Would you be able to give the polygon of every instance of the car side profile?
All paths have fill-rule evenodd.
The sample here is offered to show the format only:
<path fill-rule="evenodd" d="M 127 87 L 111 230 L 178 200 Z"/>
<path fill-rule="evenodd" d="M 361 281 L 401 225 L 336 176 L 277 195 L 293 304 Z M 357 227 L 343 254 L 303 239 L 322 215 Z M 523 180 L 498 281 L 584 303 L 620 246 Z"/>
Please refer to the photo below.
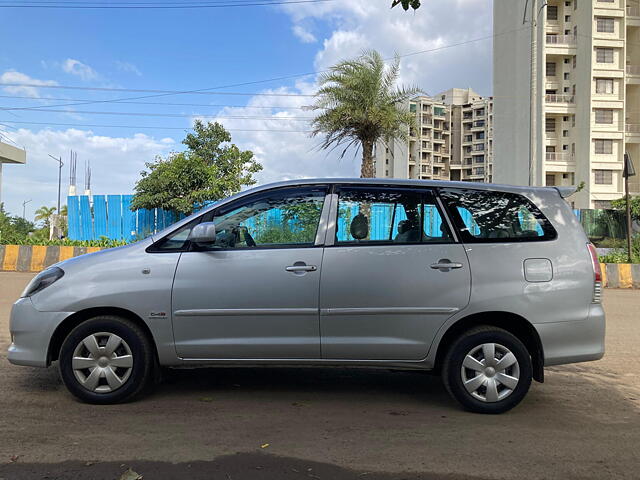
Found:
<path fill-rule="evenodd" d="M 11 310 L 9 361 L 17 365 L 46 367 L 57 360 L 63 381 L 73 395 L 89 403 L 106 404 L 131 400 L 153 381 L 158 368 L 203 365 L 318 365 L 430 370 L 441 374 L 446 389 L 466 410 L 497 414 L 513 408 L 527 395 L 532 379 L 543 382 L 545 366 L 597 360 L 604 355 L 605 316 L 601 303 L 601 274 L 597 256 L 565 198 L 570 190 L 451 182 L 374 179 L 321 179 L 282 182 L 255 188 L 219 202 L 138 243 L 68 259 L 36 275 Z"/>

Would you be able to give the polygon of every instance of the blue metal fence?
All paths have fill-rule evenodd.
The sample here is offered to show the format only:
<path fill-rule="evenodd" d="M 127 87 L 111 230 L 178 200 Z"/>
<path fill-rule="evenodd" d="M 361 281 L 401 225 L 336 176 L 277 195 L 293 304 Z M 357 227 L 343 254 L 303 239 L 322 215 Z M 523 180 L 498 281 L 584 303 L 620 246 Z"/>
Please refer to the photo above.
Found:
<path fill-rule="evenodd" d="M 94 195 L 92 204 L 88 195 L 67 197 L 68 215 L 68 238 L 75 240 L 97 240 L 103 237 L 116 240 L 125 240 L 130 241 L 148 236 L 172 224 L 184 216 L 159 209 L 130 211 L 132 195 Z"/>
<path fill-rule="evenodd" d="M 169 226 L 185 216 L 161 209 L 142 209 L 135 211 L 129 210 L 133 195 L 94 195 L 92 203 L 88 195 L 67 197 L 68 213 L 68 238 L 75 240 L 98 240 L 102 237 L 117 240 L 130 241 L 146 237 Z M 388 239 L 394 209 L 386 204 L 373 204 L 371 208 L 371 239 Z M 282 222 L 283 212 L 274 209 L 257 218 L 247 220 L 245 223 L 255 237 L 260 228 L 267 228 Z M 441 218 L 434 206 L 425 206 L 425 235 L 440 236 Z M 338 223 L 338 239 L 344 241 L 349 240 L 349 225 L 351 220 L 358 212 L 358 206 L 345 206 L 347 211 L 341 213 Z M 463 220 L 472 233 L 477 234 L 478 227 L 474 223 L 470 213 L 464 209 L 459 209 Z M 398 224 L 407 217 L 403 209 L 397 209 L 393 220 L 392 237 L 398 234 Z M 578 219 L 584 222 L 585 212 L 580 210 L 573 210 Z M 289 219 L 290 227 L 295 229 L 295 220 Z M 531 227 L 541 231 L 540 226 L 536 224 Z M 594 229 L 586 229 L 588 234 Z"/>

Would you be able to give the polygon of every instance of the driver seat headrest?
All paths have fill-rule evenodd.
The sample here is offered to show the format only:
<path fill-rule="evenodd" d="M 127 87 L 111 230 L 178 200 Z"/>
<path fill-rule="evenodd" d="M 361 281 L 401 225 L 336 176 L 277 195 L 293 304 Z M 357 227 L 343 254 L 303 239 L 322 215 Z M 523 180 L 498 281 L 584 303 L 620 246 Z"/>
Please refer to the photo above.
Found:
<path fill-rule="evenodd" d="M 360 213 L 353 218 L 350 227 L 350 232 L 352 237 L 357 240 L 362 240 L 366 238 L 369 232 L 369 222 L 367 217 L 364 214 Z"/>

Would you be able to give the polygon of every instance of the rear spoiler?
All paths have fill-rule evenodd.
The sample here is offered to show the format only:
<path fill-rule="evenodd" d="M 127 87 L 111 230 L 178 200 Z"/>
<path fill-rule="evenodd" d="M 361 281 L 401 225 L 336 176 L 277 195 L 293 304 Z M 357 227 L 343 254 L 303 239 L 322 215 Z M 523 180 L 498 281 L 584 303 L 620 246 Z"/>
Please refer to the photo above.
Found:
<path fill-rule="evenodd" d="M 558 192 L 562 198 L 567 198 L 574 194 L 577 190 L 577 186 L 563 186 L 559 187 L 554 187 Z"/>

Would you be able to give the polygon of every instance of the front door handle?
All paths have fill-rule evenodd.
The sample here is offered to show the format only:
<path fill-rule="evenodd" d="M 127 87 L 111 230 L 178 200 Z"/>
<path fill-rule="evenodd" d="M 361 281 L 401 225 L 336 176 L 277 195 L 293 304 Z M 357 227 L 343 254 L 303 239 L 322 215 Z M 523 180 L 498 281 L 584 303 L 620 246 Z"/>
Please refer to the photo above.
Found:
<path fill-rule="evenodd" d="M 452 262 L 448 259 L 441 259 L 436 263 L 430 265 L 430 269 L 436 269 L 445 272 L 447 272 L 452 269 L 458 269 L 463 267 L 463 264 L 458 262 Z"/>
<path fill-rule="evenodd" d="M 288 272 L 298 273 L 301 272 L 310 272 L 315 271 L 317 270 L 317 266 L 313 265 L 291 265 L 293 266 L 288 266 L 284 269 Z"/>

